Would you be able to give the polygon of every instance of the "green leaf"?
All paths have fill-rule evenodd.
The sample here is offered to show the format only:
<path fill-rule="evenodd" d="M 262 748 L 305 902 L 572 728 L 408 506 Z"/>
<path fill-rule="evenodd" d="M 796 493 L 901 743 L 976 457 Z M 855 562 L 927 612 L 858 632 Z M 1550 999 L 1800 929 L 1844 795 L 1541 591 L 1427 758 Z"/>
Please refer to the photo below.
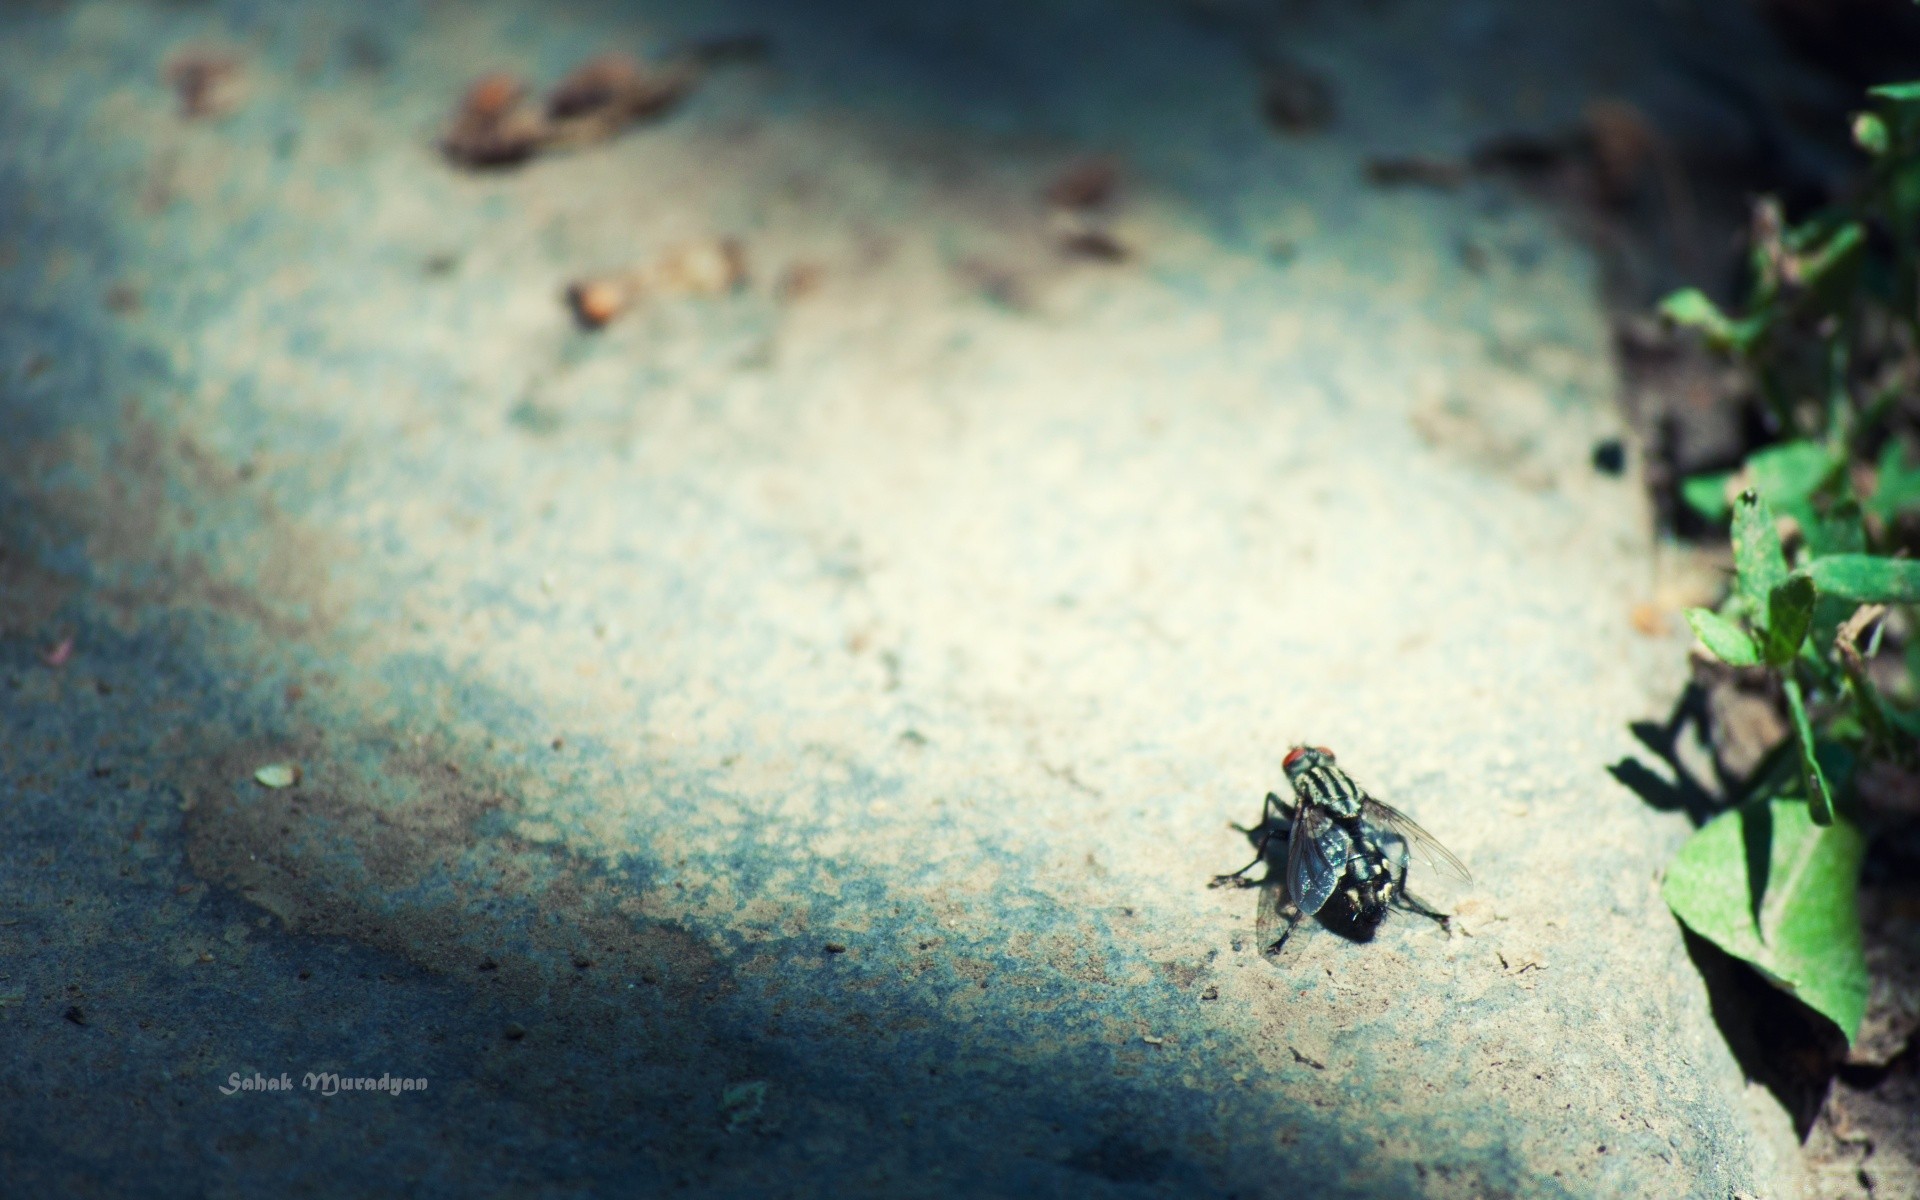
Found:
<path fill-rule="evenodd" d="M 1820 593 L 1865 603 L 1906 604 L 1920 602 L 1920 561 L 1889 558 L 1866 554 L 1838 554 L 1815 559 L 1806 569 Z"/>
<path fill-rule="evenodd" d="M 1765 327 L 1765 316 L 1758 314 L 1741 321 L 1732 320 L 1704 293 L 1694 288 L 1685 288 L 1670 294 L 1661 301 L 1657 309 L 1663 317 L 1677 325 L 1701 331 L 1712 344 L 1721 349 L 1745 350 Z"/>
<path fill-rule="evenodd" d="M 1756 616 L 1767 612 L 1771 591 L 1787 578 L 1788 570 L 1783 548 L 1770 507 L 1753 489 L 1742 493 L 1734 507 L 1732 534 L 1736 571 L 1736 587 L 1749 613 Z"/>
<path fill-rule="evenodd" d="M 1882 714 L 1890 724 L 1912 737 L 1920 738 L 1920 709 L 1908 710 L 1898 708 L 1890 704 L 1882 704 Z"/>
<path fill-rule="evenodd" d="M 1789 672 L 1781 679 L 1800 757 L 1801 770 L 1811 820 L 1822 826 L 1833 824 L 1834 819 L 1832 792 L 1824 770 L 1817 756 L 1817 748 L 1799 682 Z"/>
<path fill-rule="evenodd" d="M 1915 81 L 1877 86 L 1869 89 L 1871 95 L 1900 102 L 1920 101 L 1920 81 Z"/>
<path fill-rule="evenodd" d="M 1816 594 L 1812 580 L 1805 575 L 1796 573 L 1774 588 L 1769 596 L 1768 619 L 1762 646 L 1763 657 L 1772 666 L 1783 667 L 1791 663 L 1798 654 L 1812 621 Z"/>
<path fill-rule="evenodd" d="M 1684 288 L 1669 294 L 1658 305 L 1659 313 L 1677 325 L 1701 329 L 1710 333 L 1729 328 L 1731 323 L 1715 302 L 1697 288 Z"/>
<path fill-rule="evenodd" d="M 1805 804 L 1779 799 L 1751 803 L 1717 817 L 1691 837 L 1670 865 L 1662 891 L 1673 913 L 1692 930 L 1729 953 L 1754 965 L 1766 978 L 1833 1023 L 1851 1044 L 1864 1014 L 1869 982 L 1862 946 L 1856 891 L 1865 842 L 1860 830 L 1845 820 L 1824 827 L 1813 824 Z"/>
<path fill-rule="evenodd" d="M 1865 245 L 1865 229 L 1857 222 L 1850 221 L 1843 225 L 1816 251 L 1806 256 L 1801 263 L 1801 281 L 1808 285 L 1816 284 L 1833 269 L 1851 256 Z"/>
<path fill-rule="evenodd" d="M 1683 501 L 1701 515 L 1711 521 L 1725 520 L 1731 511 L 1731 503 L 1726 494 L 1727 484 L 1731 477 L 1730 471 L 1691 476 L 1682 481 L 1680 492 Z"/>
<path fill-rule="evenodd" d="M 1865 507 L 1883 520 L 1890 520 L 1900 511 L 1920 504 L 1920 467 L 1905 466 L 1903 450 L 1897 440 L 1890 440 L 1882 451 L 1876 474 L 1877 481 L 1873 494 L 1865 503 Z"/>
<path fill-rule="evenodd" d="M 1776 507 L 1789 508 L 1801 506 L 1832 477 L 1839 464 L 1825 447 L 1811 441 L 1797 440 L 1760 451 L 1747 460 L 1754 488 Z"/>
<path fill-rule="evenodd" d="M 1791 516 L 1804 531 L 1819 519 L 1811 498 L 1835 477 L 1842 464 L 1823 445 L 1803 440 L 1796 440 L 1760 451 L 1747 460 L 1753 488 L 1778 512 Z"/>
<path fill-rule="evenodd" d="M 1686 610 L 1685 616 L 1698 638 L 1707 649 L 1722 661 L 1735 666 L 1754 666 L 1761 661 L 1760 653 L 1753 640 L 1739 625 L 1708 609 L 1694 608 Z"/>
<path fill-rule="evenodd" d="M 1848 499 L 1833 505 L 1826 514 L 1818 516 L 1803 527 L 1809 553 L 1815 557 L 1865 552 L 1866 538 L 1859 505 Z"/>
<path fill-rule="evenodd" d="M 1840 628 L 1860 608 L 1856 602 L 1840 597 L 1828 595 L 1819 595 L 1814 606 L 1814 616 L 1811 634 L 1815 648 L 1823 652 L 1833 645 Z"/>
<path fill-rule="evenodd" d="M 1860 113 L 1855 116 L 1852 128 L 1852 133 L 1855 143 L 1870 154 L 1877 157 L 1886 154 L 1890 144 L 1890 137 L 1885 123 L 1878 115 L 1871 113 Z"/>

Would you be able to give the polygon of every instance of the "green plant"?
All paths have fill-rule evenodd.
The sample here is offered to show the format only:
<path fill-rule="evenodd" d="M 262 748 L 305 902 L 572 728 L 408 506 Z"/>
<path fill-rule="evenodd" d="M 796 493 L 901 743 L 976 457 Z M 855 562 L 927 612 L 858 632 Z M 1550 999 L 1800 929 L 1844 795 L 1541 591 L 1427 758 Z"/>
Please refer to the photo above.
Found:
<path fill-rule="evenodd" d="M 1792 732 L 1751 774 L 1728 810 L 1709 820 L 1679 852 L 1667 873 L 1663 895 L 1680 920 L 1828 1018 L 1851 1042 L 1864 1013 L 1869 985 L 1855 898 L 1867 842 L 1857 781 L 1862 763 L 1920 766 L 1920 716 L 1913 687 L 1920 665 L 1914 617 L 1920 609 L 1920 564 L 1905 557 L 1902 515 L 1920 508 L 1920 466 L 1908 465 L 1909 411 L 1920 383 L 1920 82 L 1873 89 L 1879 107 L 1856 117 L 1853 136 L 1872 161 L 1866 179 L 1845 202 L 1792 226 L 1770 200 L 1757 205 L 1746 315 L 1733 317 L 1691 288 L 1666 298 L 1660 311 L 1675 324 L 1692 328 L 1742 366 L 1780 441 L 1752 455 L 1739 472 L 1687 479 L 1682 499 L 1709 519 L 1730 519 L 1735 565 L 1733 588 L 1717 610 L 1692 609 L 1687 616 L 1702 645 L 1724 664 L 1768 673 L 1776 685 Z M 1908 643 L 1904 671 L 1875 670 L 1891 624 Z"/>

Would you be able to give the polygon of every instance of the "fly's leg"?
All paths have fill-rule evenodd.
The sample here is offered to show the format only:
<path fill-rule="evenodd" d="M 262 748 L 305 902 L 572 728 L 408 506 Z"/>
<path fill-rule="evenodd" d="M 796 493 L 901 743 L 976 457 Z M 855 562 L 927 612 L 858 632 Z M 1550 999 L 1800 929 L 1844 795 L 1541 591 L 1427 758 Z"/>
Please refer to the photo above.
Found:
<path fill-rule="evenodd" d="M 1275 832 L 1269 827 L 1262 835 L 1253 860 L 1233 873 L 1215 876 L 1210 882 L 1209 887 L 1233 886 L 1238 887 L 1253 887 L 1265 882 L 1265 876 L 1260 880 L 1246 879 L 1246 873 L 1265 860 L 1267 848 Z"/>
<path fill-rule="evenodd" d="M 1265 861 L 1268 848 L 1272 840 L 1279 832 L 1282 825 L 1274 819 L 1275 812 L 1286 813 L 1287 806 L 1275 793 L 1269 792 L 1263 804 L 1262 833 L 1254 859 L 1233 873 L 1215 876 L 1208 886 L 1213 887 L 1229 886 L 1244 887 L 1257 886 L 1267 881 L 1265 876 L 1260 880 L 1252 880 L 1245 877 L 1248 871 Z"/>
<path fill-rule="evenodd" d="M 1442 929 L 1450 931 L 1450 915 L 1440 912 L 1406 891 L 1403 887 L 1398 892 L 1398 906 L 1408 911 L 1431 919 L 1440 925 Z"/>
<path fill-rule="evenodd" d="M 1277 939 L 1263 951 L 1264 956 L 1277 957 L 1302 920 L 1302 914 L 1295 906 L 1288 917 L 1286 926 Z"/>
<path fill-rule="evenodd" d="M 1409 862 L 1408 849 L 1402 840 L 1394 857 L 1393 893 L 1395 905 L 1405 910 L 1433 920 L 1450 933 L 1450 915 L 1438 911 L 1408 892 L 1405 885 Z"/>

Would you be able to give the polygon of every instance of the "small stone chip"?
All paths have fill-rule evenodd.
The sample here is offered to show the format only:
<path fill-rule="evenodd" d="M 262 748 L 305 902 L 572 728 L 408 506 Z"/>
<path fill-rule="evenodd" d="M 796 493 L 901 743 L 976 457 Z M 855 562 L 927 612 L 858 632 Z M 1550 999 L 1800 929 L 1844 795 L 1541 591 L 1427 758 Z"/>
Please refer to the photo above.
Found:
<path fill-rule="evenodd" d="M 824 945 L 823 949 L 827 954 L 834 955 L 845 953 L 847 948 L 844 944 L 833 942 L 829 942 Z"/>
<path fill-rule="evenodd" d="M 1165 1044 L 1165 1038 L 1153 1035 L 1142 1035 L 1142 1041 L 1148 1045 L 1159 1046 Z"/>
<path fill-rule="evenodd" d="M 260 785 L 273 789 L 283 789 L 297 785 L 303 775 L 298 765 L 287 763 L 273 763 L 258 767 L 254 773 L 254 778 Z"/>

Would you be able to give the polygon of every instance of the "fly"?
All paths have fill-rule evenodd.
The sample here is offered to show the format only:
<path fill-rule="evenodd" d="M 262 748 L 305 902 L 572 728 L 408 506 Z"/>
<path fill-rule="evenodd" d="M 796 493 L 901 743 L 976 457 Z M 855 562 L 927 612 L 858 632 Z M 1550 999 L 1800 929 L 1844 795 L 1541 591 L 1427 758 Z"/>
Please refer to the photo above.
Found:
<path fill-rule="evenodd" d="M 1332 751 L 1322 747 L 1295 746 L 1287 753 L 1282 765 L 1295 796 L 1292 805 L 1271 791 L 1266 795 L 1255 860 L 1232 874 L 1216 877 L 1214 885 L 1254 886 L 1267 881 L 1246 879 L 1246 873 L 1267 858 L 1268 847 L 1276 837 L 1286 842 L 1285 884 L 1295 911 L 1268 952 L 1278 952 L 1301 918 L 1317 916 L 1359 940 L 1366 940 L 1394 905 L 1445 923 L 1448 918 L 1408 894 L 1405 884 L 1412 851 L 1438 872 L 1463 881 L 1472 878 L 1463 863 L 1409 817 L 1370 795 L 1337 765 Z"/>

